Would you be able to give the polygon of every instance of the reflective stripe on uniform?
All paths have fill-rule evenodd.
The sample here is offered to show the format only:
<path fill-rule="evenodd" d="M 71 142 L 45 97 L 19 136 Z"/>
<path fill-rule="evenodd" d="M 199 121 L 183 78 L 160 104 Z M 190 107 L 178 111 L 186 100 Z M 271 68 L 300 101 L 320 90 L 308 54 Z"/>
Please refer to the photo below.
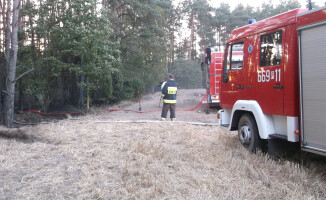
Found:
<path fill-rule="evenodd" d="M 176 94 L 177 92 L 177 87 L 168 87 L 168 94 Z"/>
<path fill-rule="evenodd" d="M 163 99 L 164 104 L 165 103 L 174 104 L 178 101 L 174 100 Z"/>
<path fill-rule="evenodd" d="M 161 90 L 163 90 L 164 86 L 167 82 L 165 82 L 167 81 L 163 82 L 161 86 Z"/>

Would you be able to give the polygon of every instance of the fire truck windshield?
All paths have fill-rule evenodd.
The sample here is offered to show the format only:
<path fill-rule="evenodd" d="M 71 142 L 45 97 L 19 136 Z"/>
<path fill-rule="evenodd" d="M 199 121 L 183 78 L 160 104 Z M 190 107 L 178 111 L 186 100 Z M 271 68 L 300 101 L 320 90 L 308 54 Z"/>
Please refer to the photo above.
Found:
<path fill-rule="evenodd" d="M 223 83 L 227 83 L 228 81 L 229 70 L 238 70 L 242 69 L 243 63 L 243 56 L 244 42 L 242 41 L 231 45 L 227 45 L 227 50 L 225 56 L 223 68 Z"/>
<path fill-rule="evenodd" d="M 242 41 L 241 43 L 237 43 L 233 45 L 232 44 L 231 61 L 231 70 L 237 70 L 242 68 L 243 64 L 243 50 L 244 44 Z"/>

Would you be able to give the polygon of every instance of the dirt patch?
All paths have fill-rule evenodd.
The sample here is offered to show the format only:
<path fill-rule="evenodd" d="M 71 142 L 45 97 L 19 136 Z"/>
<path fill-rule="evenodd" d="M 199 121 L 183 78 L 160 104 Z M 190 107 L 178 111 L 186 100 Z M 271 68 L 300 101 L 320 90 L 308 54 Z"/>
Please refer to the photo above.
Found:
<path fill-rule="evenodd" d="M 160 120 L 161 111 L 162 107 L 162 101 L 160 101 L 161 95 L 158 91 L 157 93 L 149 95 L 144 96 L 141 100 L 140 104 L 137 102 L 129 102 L 131 101 L 123 102 L 118 105 L 107 107 L 107 109 L 122 109 L 121 111 L 117 111 L 111 112 L 102 108 L 95 108 L 93 111 L 99 119 L 110 120 Z M 217 123 L 217 109 L 208 109 L 210 114 L 206 114 L 207 107 L 206 104 L 201 104 L 197 109 L 189 111 L 185 111 L 196 107 L 206 95 L 206 91 L 203 89 L 179 89 L 177 97 L 176 116 L 178 121 L 191 122 Z M 137 113 L 140 106 L 142 113 Z M 91 117 L 94 119 L 94 116 Z M 169 112 L 168 117 L 169 119 Z"/>
<path fill-rule="evenodd" d="M 37 142 L 50 144 L 50 143 L 54 144 L 58 142 L 56 141 L 50 141 L 50 140 L 39 135 L 39 134 L 29 127 L 12 128 L 0 127 L 0 139 L 7 140 L 13 142 L 28 143 L 32 143 Z"/>
<path fill-rule="evenodd" d="M 17 141 L 28 142 L 33 142 L 34 138 L 35 139 L 37 138 L 35 136 L 30 134 L 26 134 L 26 131 L 24 129 L 10 128 L 0 127 L 0 138 L 6 139 L 10 140 L 13 139 Z"/>
<path fill-rule="evenodd" d="M 48 115 L 44 115 L 36 113 L 30 112 L 22 112 L 24 113 L 15 114 L 14 118 L 16 127 L 20 127 L 24 125 L 36 125 L 45 122 L 55 122 L 59 120 L 67 119 L 69 117 L 66 115 L 53 115 L 55 116 Z"/>
<path fill-rule="evenodd" d="M 114 120 L 160 120 L 160 116 L 162 107 L 161 93 L 157 92 L 157 93 L 143 96 L 139 105 L 139 101 L 123 101 L 116 105 L 110 106 L 92 107 L 88 113 L 80 109 L 69 106 L 62 108 L 53 108 L 46 113 L 51 113 L 51 115 L 37 113 L 35 112 L 17 112 L 14 117 L 16 124 L 15 124 L 17 128 L 27 125 L 32 125 L 50 122 L 57 122 L 61 120 L 72 119 L 78 119 L 82 116 L 86 115 L 90 115 L 89 119 Z M 197 109 L 190 111 L 183 111 L 196 107 L 207 93 L 204 89 L 181 89 L 178 91 L 177 116 L 178 121 L 186 121 L 216 123 L 217 121 L 217 108 L 207 108 L 206 104 L 201 104 Z M 119 111 L 109 111 L 109 109 L 122 109 Z M 79 114 L 68 114 L 70 113 L 81 113 Z M 205 114 L 208 109 L 209 114 Z M 69 113 L 67 114 L 61 114 L 63 113 Z"/>

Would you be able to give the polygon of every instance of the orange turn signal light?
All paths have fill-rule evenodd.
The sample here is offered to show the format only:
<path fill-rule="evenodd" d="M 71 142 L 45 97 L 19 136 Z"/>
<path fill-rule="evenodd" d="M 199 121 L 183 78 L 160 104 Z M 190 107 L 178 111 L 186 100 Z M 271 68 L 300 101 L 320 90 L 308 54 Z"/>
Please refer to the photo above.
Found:
<path fill-rule="evenodd" d="M 299 135 L 300 131 L 299 130 L 295 130 L 294 133 L 297 135 Z"/>
<path fill-rule="evenodd" d="M 220 119 L 220 114 L 218 112 L 217 117 L 217 119 Z"/>

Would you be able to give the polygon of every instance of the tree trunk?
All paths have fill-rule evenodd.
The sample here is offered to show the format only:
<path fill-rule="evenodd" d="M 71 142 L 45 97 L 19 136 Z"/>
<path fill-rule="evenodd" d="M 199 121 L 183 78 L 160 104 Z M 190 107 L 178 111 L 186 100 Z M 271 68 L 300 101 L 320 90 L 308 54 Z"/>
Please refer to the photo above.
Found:
<path fill-rule="evenodd" d="M 90 105 L 90 96 L 89 87 L 87 87 L 86 91 L 87 95 L 87 104 L 86 105 L 87 111 L 89 111 Z M 87 82 L 86 80 L 87 84 L 88 85 L 89 83 L 89 79 L 87 75 Z"/>
<path fill-rule="evenodd" d="M 0 9 L 1 13 L 0 16 L 2 16 L 3 18 L 4 14 L 4 6 L 1 0 L 0 1 Z M 2 47 L 2 41 L 3 43 L 2 38 L 2 37 L 0 37 L 0 44 Z M 2 32 L 3 30 L 1 27 L 0 29 L 0 36 L 2 36 Z"/>
<path fill-rule="evenodd" d="M 17 60 L 18 42 L 18 23 L 19 7 L 18 9 L 19 4 L 18 0 L 13 0 L 13 18 L 12 27 L 11 42 L 11 46 L 10 57 L 9 66 L 7 74 L 6 93 L 7 93 L 5 97 L 4 120 L 4 125 L 8 127 L 13 127 L 14 123 L 14 99 L 15 89 L 16 67 Z"/>
<path fill-rule="evenodd" d="M 171 52 L 172 50 L 171 54 L 171 58 L 172 58 L 171 62 L 173 63 L 174 62 L 175 54 L 174 47 L 175 49 L 175 36 L 174 35 L 175 31 L 173 29 L 172 35 L 172 39 L 171 43 L 172 41 L 171 48 Z"/>
<path fill-rule="evenodd" d="M 84 96 L 85 95 L 84 88 L 85 79 L 84 70 L 84 64 L 83 55 L 81 51 L 80 56 L 80 67 L 82 71 L 82 74 L 80 76 L 80 81 L 81 85 L 79 91 L 79 103 L 78 103 L 83 109 L 84 107 L 84 101 L 85 103 Z M 80 11 L 79 10 L 78 16 L 81 17 L 81 15 L 82 15 Z M 80 43 L 80 47 L 82 47 L 82 41 L 78 42 Z M 80 26 L 83 27 L 83 25 L 81 22 Z"/>
<path fill-rule="evenodd" d="M 3 28 L 1 34 L 1 36 L 3 32 L 4 34 L 6 30 L 6 13 L 5 15 L 6 11 L 6 0 L 3 0 L 1 7 L 2 18 Z M 2 41 L 0 44 L 5 46 L 5 41 Z"/>
<path fill-rule="evenodd" d="M 31 43 L 33 54 L 33 60 L 35 60 L 35 51 L 34 53 L 35 47 L 35 38 L 34 34 L 33 21 L 32 16 L 33 15 L 29 14 L 29 22 L 31 33 Z M 28 0 L 27 3 L 27 4 L 31 4 L 30 0 Z"/>
<path fill-rule="evenodd" d="M 11 18 L 10 14 L 11 10 L 11 0 L 7 0 L 7 6 L 6 17 L 5 21 L 6 19 L 5 39 L 5 48 L 6 64 L 6 72 L 8 71 L 10 55 L 10 36 L 11 32 L 10 27 Z"/>
<path fill-rule="evenodd" d="M 6 0 L 0 0 L 1 4 L 1 17 L 2 27 L 0 31 L 0 35 L 4 36 L 1 41 L 1 38 L 0 40 L 1 49 L 3 49 L 5 46 L 5 37 L 4 35 L 6 31 Z M 2 115 L 3 111 L 3 96 L 1 93 L 1 91 L 4 91 L 5 79 L 5 72 L 6 68 L 5 67 L 1 67 L 0 70 L 0 112 Z M 0 65 L 5 66 L 6 66 L 6 59 L 5 59 L 0 62 Z"/>
<path fill-rule="evenodd" d="M 17 87 L 18 87 L 19 103 L 18 101 L 19 105 L 18 106 L 19 110 L 23 111 L 24 109 L 24 91 L 23 93 L 24 89 L 23 86 L 22 81 L 19 81 L 19 83 Z"/>
<path fill-rule="evenodd" d="M 82 74 L 80 76 L 80 81 L 81 85 L 79 91 L 79 103 L 78 101 L 79 106 L 84 107 L 84 90 L 85 76 L 86 75 Z M 81 58 L 80 65 L 81 70 L 84 70 L 83 56 L 81 54 Z"/>
<path fill-rule="evenodd" d="M 21 13 L 19 13 L 18 16 L 18 29 L 23 30 L 24 30 L 24 25 L 25 27 L 23 17 Z M 24 5 L 24 4 L 23 0 L 19 0 L 18 4 L 19 8 L 18 7 L 18 12 L 22 11 L 22 9 Z M 22 41 L 22 44 L 24 44 L 24 41 Z M 24 36 L 23 39 L 25 38 Z"/>
<path fill-rule="evenodd" d="M 191 29 L 190 42 L 188 56 L 188 58 L 189 62 L 192 58 L 192 52 L 194 37 L 194 15 L 192 11 L 190 19 L 190 23 L 191 27 L 190 27 Z"/>
<path fill-rule="evenodd" d="M 5 36 L 4 40 L 5 52 L 4 50 L 5 60 L 5 67 L 3 75 L 2 84 L 2 91 L 6 91 L 7 73 L 8 73 L 10 58 L 10 38 L 11 30 L 10 26 L 11 20 L 11 1 L 9 0 L 7 0 L 7 5 L 6 12 L 4 15 L 4 20 L 5 18 L 4 25 Z M 5 96 L 5 92 L 3 92 L 2 95 L 3 99 L 3 103 L 2 107 L 3 111 L 4 112 L 6 100 Z"/>
<path fill-rule="evenodd" d="M 19 110 L 23 110 L 24 106 L 24 92 L 23 81 L 20 80 L 16 85 L 16 86 L 18 89 L 18 106 Z M 24 0 L 18 0 L 20 1 L 19 6 L 19 12 L 18 29 L 22 31 L 25 31 L 24 18 L 22 14 L 21 14 L 24 4 Z M 19 54 L 17 55 L 18 59 L 18 60 L 24 56 L 22 52 L 20 50 L 25 43 L 25 37 L 20 38 L 18 35 L 18 50 Z"/>
<path fill-rule="evenodd" d="M 168 69 L 168 73 L 169 71 L 169 74 L 172 69 L 172 65 L 174 61 L 174 45 L 175 39 L 174 35 L 175 31 L 174 30 L 175 18 L 173 17 L 172 21 L 173 27 L 172 25 L 172 30 L 170 32 L 170 49 L 169 56 L 168 65 L 169 63 Z"/>

